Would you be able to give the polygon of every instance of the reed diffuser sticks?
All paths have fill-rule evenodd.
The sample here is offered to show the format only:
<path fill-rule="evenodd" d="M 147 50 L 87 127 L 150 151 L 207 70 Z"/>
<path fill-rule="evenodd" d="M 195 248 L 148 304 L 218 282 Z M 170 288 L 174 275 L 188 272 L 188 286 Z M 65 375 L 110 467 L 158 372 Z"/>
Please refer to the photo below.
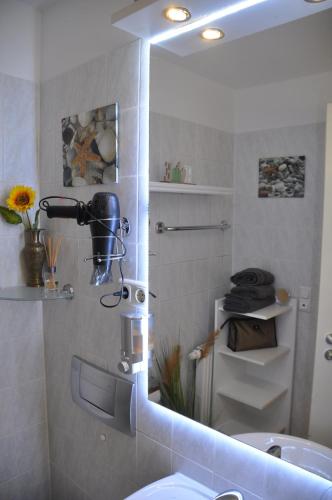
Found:
<path fill-rule="evenodd" d="M 44 242 L 47 264 L 47 270 L 45 274 L 44 283 L 45 288 L 49 290 L 57 290 L 58 284 L 56 277 L 56 269 L 57 261 L 61 245 L 63 238 L 54 236 L 48 236 Z"/>
<path fill-rule="evenodd" d="M 46 254 L 47 262 L 49 268 L 56 267 L 57 260 L 59 253 L 59 252 L 63 238 L 61 237 L 56 237 L 48 236 L 46 242 L 44 241 L 45 250 Z"/>

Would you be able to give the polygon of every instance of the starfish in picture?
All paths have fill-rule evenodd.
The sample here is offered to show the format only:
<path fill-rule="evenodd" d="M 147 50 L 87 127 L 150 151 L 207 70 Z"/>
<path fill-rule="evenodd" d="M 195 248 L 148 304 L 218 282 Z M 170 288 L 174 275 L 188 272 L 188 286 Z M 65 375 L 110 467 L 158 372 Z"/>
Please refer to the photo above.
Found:
<path fill-rule="evenodd" d="M 76 143 L 75 142 L 73 146 L 77 153 L 76 157 L 72 160 L 71 165 L 74 166 L 78 166 L 80 171 L 80 177 L 84 178 L 86 173 L 87 161 L 99 161 L 101 160 L 100 156 L 96 154 L 91 151 L 91 142 L 95 139 L 96 135 L 94 132 L 86 137 L 82 144 Z"/>

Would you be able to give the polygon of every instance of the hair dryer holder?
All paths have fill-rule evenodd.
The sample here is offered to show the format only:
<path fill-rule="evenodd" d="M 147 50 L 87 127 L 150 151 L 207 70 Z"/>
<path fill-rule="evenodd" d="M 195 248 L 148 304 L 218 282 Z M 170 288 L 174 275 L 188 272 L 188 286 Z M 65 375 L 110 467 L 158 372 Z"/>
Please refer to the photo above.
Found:
<path fill-rule="evenodd" d="M 89 257 L 84 258 L 85 263 L 96 258 L 99 263 L 101 263 L 109 260 L 114 261 L 123 259 L 126 254 L 126 250 L 122 240 L 130 234 L 130 225 L 129 221 L 126 217 L 122 217 L 119 219 L 117 218 L 99 219 L 97 220 L 101 222 L 113 220 L 119 220 L 119 228 L 115 237 L 112 233 L 112 235 L 106 236 L 96 236 L 90 237 L 90 239 L 101 238 L 115 238 L 115 251 L 113 254 L 105 255 L 93 255 Z"/>

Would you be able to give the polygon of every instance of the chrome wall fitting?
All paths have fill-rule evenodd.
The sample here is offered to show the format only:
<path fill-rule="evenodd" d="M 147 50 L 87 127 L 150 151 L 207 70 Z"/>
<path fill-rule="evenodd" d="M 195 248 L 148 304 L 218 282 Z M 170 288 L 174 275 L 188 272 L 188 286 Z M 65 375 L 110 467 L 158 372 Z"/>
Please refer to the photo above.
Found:
<path fill-rule="evenodd" d="M 216 225 L 196 226 L 173 226 L 175 227 L 166 226 L 165 223 L 161 222 L 162 221 L 157 222 L 155 226 L 155 230 L 157 234 L 162 234 L 166 232 L 190 231 L 203 230 L 211 230 L 215 229 L 223 231 L 230 228 L 232 226 L 226 222 L 228 221 L 223 220 L 220 224 Z"/>

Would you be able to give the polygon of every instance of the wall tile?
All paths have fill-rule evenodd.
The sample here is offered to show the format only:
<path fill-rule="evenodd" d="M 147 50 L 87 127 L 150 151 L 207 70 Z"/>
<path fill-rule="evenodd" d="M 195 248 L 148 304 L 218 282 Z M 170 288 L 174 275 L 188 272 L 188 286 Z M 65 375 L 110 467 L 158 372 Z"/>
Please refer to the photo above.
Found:
<path fill-rule="evenodd" d="M 140 45 L 137 41 L 133 43 L 125 46 L 111 53 L 107 58 L 107 74 L 106 79 L 108 83 L 107 90 L 107 97 L 110 102 L 118 101 L 120 104 L 120 109 L 123 110 L 138 106 L 139 80 L 139 64 Z"/>
<path fill-rule="evenodd" d="M 17 339 L 13 341 L 13 360 L 14 374 L 13 374 L 16 384 L 21 384 L 29 381 L 30 380 L 41 378 L 44 376 L 44 349 L 43 338 L 41 334 L 36 334 L 28 337 Z"/>
<path fill-rule="evenodd" d="M 293 468 L 287 467 L 287 464 L 283 462 L 278 463 L 277 458 L 273 460 L 269 461 L 266 472 L 266 478 L 264 486 L 264 491 L 263 498 L 268 498 L 272 500 L 276 500 L 281 497 L 286 500 L 292 500 L 299 495 L 299 484 L 300 486 L 300 494 L 302 500 L 310 500 L 314 498 L 320 499 L 329 486 L 329 482 L 324 480 L 318 481 L 301 469 L 293 470 Z"/>
<path fill-rule="evenodd" d="M 7 500 L 48 500 L 48 478 L 49 480 L 47 436 L 44 425 L 33 427 L 45 421 L 44 367 L 42 309 L 40 302 L 33 303 L 0 301 L 0 351 L 1 355 L 0 370 L 0 435 L 1 439 L 0 454 L 0 482 L 0 498 Z M 4 204 L 9 191 L 14 184 L 27 184 L 39 190 L 37 162 L 37 138 L 39 87 L 31 82 L 5 75 L 0 75 L 0 178 L 2 182 L 0 193 L 0 204 Z M 24 283 L 24 269 L 21 252 L 24 243 L 22 227 L 12 226 L 0 220 L 1 262 L 10 264 L 3 264 L 0 273 L 0 287 L 15 286 Z"/>
<path fill-rule="evenodd" d="M 120 115 L 119 124 L 120 127 L 119 132 L 119 174 L 121 177 L 130 176 L 135 176 L 137 172 L 138 154 L 138 112 L 137 108 L 122 112 Z"/>
<path fill-rule="evenodd" d="M 253 492 L 259 496 L 263 496 L 264 481 L 266 470 L 266 460 L 263 454 L 255 452 L 249 453 L 245 451 L 244 447 L 236 446 L 232 446 L 231 440 L 223 441 L 217 438 L 216 443 L 213 467 L 215 473 L 232 482 L 239 485 L 248 490 Z"/>
<path fill-rule="evenodd" d="M 215 440 L 212 433 L 208 432 L 206 434 L 199 431 L 199 425 L 194 422 L 190 424 L 190 421 L 183 419 L 175 419 L 173 426 L 172 448 L 176 453 L 190 459 L 195 456 L 195 460 L 198 464 L 212 470 L 214 460 Z"/>
<path fill-rule="evenodd" d="M 67 477 L 52 463 L 51 471 L 52 483 L 52 500 L 87 500 L 87 496 L 84 491 L 79 488 L 76 484 Z"/>
<path fill-rule="evenodd" d="M 4 154 L 4 144 L 3 146 L 4 139 L 4 135 L 3 128 L 1 125 L 0 130 L 0 179 L 2 182 L 4 175 L 4 160 L 3 162 Z M 1 93 L 1 88 L 0 91 Z"/>
<path fill-rule="evenodd" d="M 34 130 L 36 107 L 36 87 L 34 83 L 18 78 L 7 75 L 2 75 L 2 93 L 3 113 L 6 118 L 6 126 L 13 132 L 21 126 L 22 122 L 27 121 L 30 129 Z M 15 114 L 13 111 L 13 105 L 15 102 Z"/>
<path fill-rule="evenodd" d="M 169 448 L 171 447 L 172 434 L 173 418 L 172 412 L 168 411 L 153 403 L 146 400 L 145 395 L 141 387 L 142 397 L 142 401 L 138 404 L 137 411 L 137 428 L 139 431 Z"/>
<path fill-rule="evenodd" d="M 16 387 L 15 393 L 15 410 L 14 417 L 15 428 L 18 430 L 22 429 L 27 426 L 39 423 L 45 420 L 45 407 L 44 403 L 45 399 L 44 386 L 44 379 L 37 379 Z"/>
<path fill-rule="evenodd" d="M 137 463 L 136 482 L 141 487 L 168 475 L 171 473 L 171 450 L 168 448 L 159 444 L 141 433 L 138 433 L 137 438 L 137 457 L 139 457 Z"/>
<path fill-rule="evenodd" d="M 0 459 L 0 483 L 8 480 L 16 476 L 16 457 L 14 445 L 14 436 L 9 437 L 1 438 L 0 443 L 1 450 Z"/>
<path fill-rule="evenodd" d="M 44 423 L 40 425 L 34 426 L 16 434 L 14 440 L 14 448 L 16 459 L 16 466 L 17 474 L 22 474 L 28 471 L 32 468 L 38 467 L 41 462 L 48 463 L 48 440 L 47 427 Z"/>
<path fill-rule="evenodd" d="M 13 416 L 15 409 L 15 396 L 11 387 L 6 389 L 0 390 L 1 405 L 0 406 L 0 438 L 5 437 L 15 432 L 15 426 L 13 420 Z"/>
<path fill-rule="evenodd" d="M 0 500 L 48 500 L 50 491 L 49 488 L 49 481 L 44 479 L 48 476 L 48 465 L 46 462 L 46 468 L 44 463 L 39 463 L 37 467 L 31 469 L 31 470 L 4 483 L 0 484 Z"/>
<path fill-rule="evenodd" d="M 235 194 L 233 240 L 233 271 L 246 267 L 256 266 L 266 268 L 276 275 L 275 287 L 284 287 L 297 295 L 298 286 L 311 286 L 313 305 L 317 301 L 319 266 L 322 208 L 321 204 L 323 180 L 324 161 L 322 157 L 324 149 L 324 124 L 284 128 L 239 134 L 235 138 Z M 301 154 L 306 156 L 305 195 L 303 199 L 258 199 L 257 192 L 258 161 L 260 157 Z M 307 434 L 309 406 L 308 393 L 307 388 L 311 386 L 313 355 L 312 337 L 303 330 L 302 315 L 307 313 L 300 313 L 297 331 L 302 344 L 296 348 L 292 419 L 294 432 L 303 436 Z M 314 306 L 309 316 L 311 333 L 315 326 L 316 310 Z M 303 372 L 303 366 L 309 367 Z"/>
<path fill-rule="evenodd" d="M 179 472 L 211 488 L 213 487 L 213 474 L 210 470 L 200 466 L 195 462 L 191 460 L 185 458 L 175 453 L 172 453 L 172 473 Z"/>
<path fill-rule="evenodd" d="M 4 389 L 9 387 L 13 387 L 14 381 L 14 360 L 13 343 L 9 341 L 5 341 L 0 343 L 0 389 Z"/>

